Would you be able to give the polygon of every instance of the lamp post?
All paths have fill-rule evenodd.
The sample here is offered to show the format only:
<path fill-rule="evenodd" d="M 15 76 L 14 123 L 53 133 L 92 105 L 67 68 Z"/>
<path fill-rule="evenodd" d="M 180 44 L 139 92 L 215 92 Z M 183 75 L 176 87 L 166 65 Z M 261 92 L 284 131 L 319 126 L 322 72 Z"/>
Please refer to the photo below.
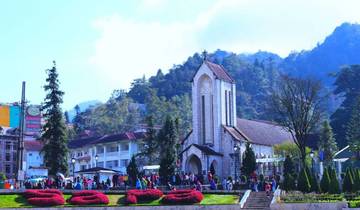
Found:
<path fill-rule="evenodd" d="M 97 164 L 99 156 L 97 154 L 95 155 L 95 159 L 96 163 L 95 161 L 95 167 L 97 167 Z"/>
<path fill-rule="evenodd" d="M 315 173 L 314 168 L 314 154 L 313 150 L 311 150 L 310 155 L 312 162 L 312 172 Z"/>
<path fill-rule="evenodd" d="M 76 162 L 75 158 L 72 158 L 71 160 L 73 168 L 73 180 L 75 180 L 75 162 Z"/>

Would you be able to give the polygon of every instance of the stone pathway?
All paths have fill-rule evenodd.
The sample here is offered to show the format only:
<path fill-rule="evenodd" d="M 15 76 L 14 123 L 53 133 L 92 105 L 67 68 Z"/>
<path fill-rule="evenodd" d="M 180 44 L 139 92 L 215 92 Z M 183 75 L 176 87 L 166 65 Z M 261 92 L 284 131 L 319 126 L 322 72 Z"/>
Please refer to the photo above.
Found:
<path fill-rule="evenodd" d="M 273 196 L 272 195 L 268 197 L 266 194 L 266 192 L 251 192 L 245 204 L 243 209 L 250 210 L 270 210 L 270 204 Z"/>

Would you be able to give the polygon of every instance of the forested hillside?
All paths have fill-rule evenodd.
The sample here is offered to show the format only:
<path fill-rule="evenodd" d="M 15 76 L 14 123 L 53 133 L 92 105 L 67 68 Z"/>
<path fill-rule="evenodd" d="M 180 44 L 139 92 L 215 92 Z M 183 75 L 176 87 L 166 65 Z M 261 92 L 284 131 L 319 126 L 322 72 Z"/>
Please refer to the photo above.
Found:
<path fill-rule="evenodd" d="M 340 94 L 332 92 L 334 88 L 334 82 L 341 66 L 351 64 L 360 64 L 360 25 L 345 23 L 335 29 L 324 41 L 311 50 L 293 53 L 284 59 L 274 53 L 262 51 L 252 54 L 237 54 L 221 50 L 208 53 L 207 59 L 225 67 L 236 82 L 237 94 L 237 113 L 239 117 L 251 119 L 274 120 L 272 113 L 269 109 L 269 99 L 272 89 L 277 83 L 281 74 L 288 74 L 298 77 L 309 77 L 316 78 L 322 81 L 324 86 L 324 93 L 330 93 L 327 117 L 331 116 L 343 99 Z M 131 121 L 123 120 L 118 122 L 143 122 L 144 116 L 153 115 L 156 124 L 163 124 L 165 117 L 169 114 L 180 119 L 181 134 L 185 135 L 191 128 L 191 79 L 202 62 L 203 58 L 198 52 L 187 59 L 184 63 L 176 65 L 165 73 L 159 69 L 155 75 L 149 78 L 139 78 L 134 80 L 129 91 L 115 98 L 117 102 L 126 98 L 132 103 L 144 104 L 146 112 L 142 113 L 133 109 L 134 117 L 128 116 Z M 88 111 L 82 114 L 84 118 L 91 119 L 92 114 L 98 118 L 87 121 L 92 123 L 82 127 L 90 129 L 102 117 L 98 110 L 102 110 L 104 116 L 110 117 L 106 108 L 115 106 L 105 104 L 96 109 L 98 113 Z M 119 129 L 129 128 L 127 124 Z M 114 96 L 111 100 L 110 104 L 114 104 Z M 334 128 L 335 132 L 342 129 Z M 106 125 L 106 119 L 101 125 Z M 117 125 L 112 125 L 114 129 Z"/>

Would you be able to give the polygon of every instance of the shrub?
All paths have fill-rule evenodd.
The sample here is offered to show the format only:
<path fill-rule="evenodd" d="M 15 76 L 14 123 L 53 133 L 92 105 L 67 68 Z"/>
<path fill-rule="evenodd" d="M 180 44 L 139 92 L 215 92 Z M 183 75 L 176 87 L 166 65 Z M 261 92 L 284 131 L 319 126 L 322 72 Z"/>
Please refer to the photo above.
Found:
<path fill-rule="evenodd" d="M 65 203 L 65 201 L 63 197 L 59 195 L 55 194 L 54 194 L 50 197 L 36 197 L 28 198 L 27 201 L 29 204 L 37 206 L 53 206 L 64 205 Z"/>
<path fill-rule="evenodd" d="M 311 190 L 309 191 L 314 192 L 320 192 L 320 188 L 318 180 L 315 174 L 313 173 L 311 173 Z"/>
<path fill-rule="evenodd" d="M 69 203 L 75 205 L 85 205 L 104 204 L 108 204 L 109 202 L 108 195 L 107 197 L 104 193 L 97 191 L 90 190 L 88 191 L 83 191 L 75 192 L 71 195 L 73 196 L 66 201 Z"/>
<path fill-rule="evenodd" d="M 284 180 L 282 184 L 282 189 L 286 191 L 290 191 L 295 190 L 296 186 L 295 188 L 295 179 L 291 176 L 293 175 L 287 174 L 286 173 Z"/>
<path fill-rule="evenodd" d="M 127 204 L 135 204 L 138 202 L 149 201 L 156 200 L 162 197 L 163 195 L 162 191 L 161 191 L 157 189 L 149 189 L 145 190 L 131 190 L 127 191 L 125 200 Z"/>
<path fill-rule="evenodd" d="M 310 192 L 310 188 L 311 188 L 308 176 L 306 172 L 306 170 L 307 169 L 303 168 L 300 173 L 299 176 L 297 186 L 298 190 L 305 193 L 308 192 Z"/>
<path fill-rule="evenodd" d="M 353 180 L 354 182 L 354 190 L 355 192 L 360 191 L 360 173 L 359 169 L 356 169 L 354 172 L 354 178 L 353 176 L 354 180 Z"/>
<path fill-rule="evenodd" d="M 343 191 L 346 192 L 353 192 L 353 186 L 354 184 L 353 177 L 352 177 L 350 169 L 348 168 L 345 175 L 343 183 Z"/>
<path fill-rule="evenodd" d="M 62 192 L 58 190 L 54 189 L 50 189 L 46 190 L 26 190 L 24 193 L 24 197 L 27 198 L 27 202 L 32 205 L 39 206 L 51 206 L 62 205 L 66 202 L 65 201 L 62 195 Z"/>
<path fill-rule="evenodd" d="M 331 181 L 329 175 L 327 167 L 326 169 L 325 167 L 324 172 L 320 183 L 321 191 L 321 192 L 325 193 L 329 192 L 330 182 Z"/>
<path fill-rule="evenodd" d="M 204 197 L 202 193 L 198 191 L 194 190 L 190 190 L 190 191 L 177 192 L 175 191 L 171 192 L 165 196 L 162 200 L 162 203 L 171 205 L 186 204 L 191 204 L 200 203 L 203 199 Z"/>
<path fill-rule="evenodd" d="M 329 193 L 332 194 L 339 194 L 340 192 L 340 190 L 339 181 L 338 181 L 335 169 L 329 168 L 330 176 L 330 182 Z"/>

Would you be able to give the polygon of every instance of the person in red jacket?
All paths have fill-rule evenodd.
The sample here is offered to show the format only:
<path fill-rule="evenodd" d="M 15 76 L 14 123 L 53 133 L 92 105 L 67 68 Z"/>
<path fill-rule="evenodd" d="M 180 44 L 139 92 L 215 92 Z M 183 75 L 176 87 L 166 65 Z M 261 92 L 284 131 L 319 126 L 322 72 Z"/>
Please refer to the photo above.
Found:
<path fill-rule="evenodd" d="M 266 195 L 269 196 L 270 196 L 271 186 L 269 182 L 266 182 L 265 187 Z"/>

